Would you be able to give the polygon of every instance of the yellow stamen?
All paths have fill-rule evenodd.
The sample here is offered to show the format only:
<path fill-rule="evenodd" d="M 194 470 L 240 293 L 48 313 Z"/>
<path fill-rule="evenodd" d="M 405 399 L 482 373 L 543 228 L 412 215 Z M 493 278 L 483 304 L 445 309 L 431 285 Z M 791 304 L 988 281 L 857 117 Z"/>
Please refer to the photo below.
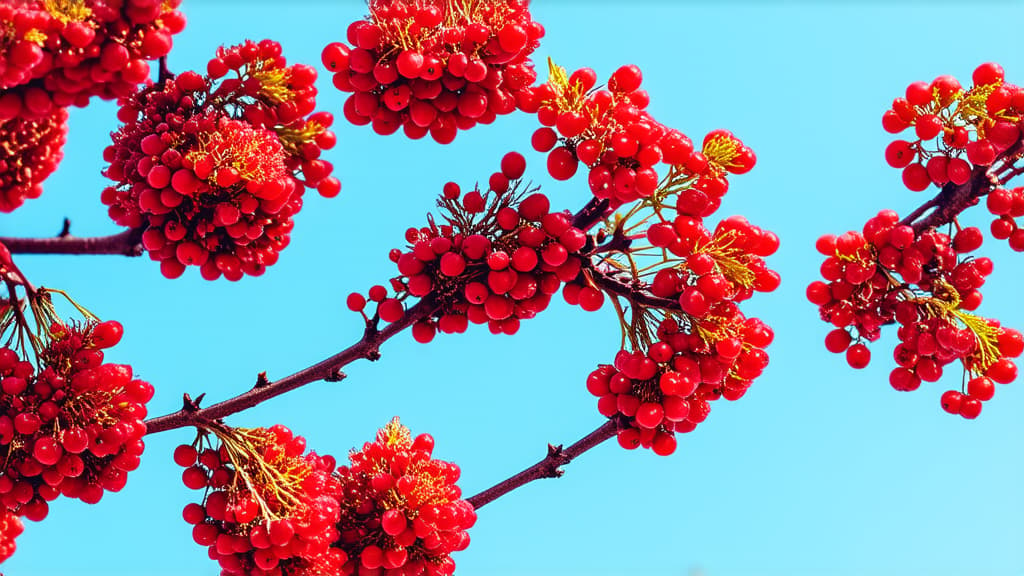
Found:
<path fill-rule="evenodd" d="M 755 273 L 746 266 L 750 260 L 750 254 L 745 250 L 734 246 L 737 234 L 734 230 L 728 230 L 721 234 L 717 234 L 706 244 L 696 247 L 694 251 L 695 254 L 706 254 L 715 261 L 716 268 L 728 281 L 745 288 L 753 287 L 756 277 Z"/>
<path fill-rule="evenodd" d="M 736 140 L 723 135 L 718 135 L 710 139 L 703 147 L 702 152 L 709 162 L 723 169 L 731 167 L 739 167 L 733 161 L 740 156 L 740 143 Z"/>
<path fill-rule="evenodd" d="M 65 24 L 72 22 L 80 22 L 85 20 L 92 15 L 92 10 L 86 6 L 85 0 L 42 0 L 43 8 L 53 16 Z"/>

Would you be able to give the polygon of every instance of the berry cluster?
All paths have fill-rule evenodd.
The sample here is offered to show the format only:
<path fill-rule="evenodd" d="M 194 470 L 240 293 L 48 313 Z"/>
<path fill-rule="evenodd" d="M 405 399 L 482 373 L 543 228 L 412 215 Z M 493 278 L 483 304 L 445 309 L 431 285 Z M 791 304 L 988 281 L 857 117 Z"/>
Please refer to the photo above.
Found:
<path fill-rule="evenodd" d="M 181 0 L 18 0 L 0 5 L 0 22 L 5 23 L 0 38 L 0 87 L 4 90 L 0 100 L 0 120 L 15 118 L 39 119 L 52 115 L 55 108 L 86 105 L 93 95 L 108 99 L 128 96 L 149 77 L 149 65 L 146 61 L 166 56 L 172 48 L 172 37 L 185 27 L 185 17 L 176 9 Z"/>
<path fill-rule="evenodd" d="M 337 195 L 341 184 L 331 175 L 332 164 L 319 158 L 321 150 L 333 147 L 337 139 L 328 129 L 334 118 L 327 112 L 315 112 L 315 69 L 301 64 L 287 66 L 278 42 L 266 40 L 218 50 L 217 56 L 209 62 L 207 78 L 190 71 L 143 90 L 123 102 L 118 117 L 126 124 L 113 135 L 113 145 L 104 150 L 104 158 L 111 164 L 104 173 L 118 184 L 104 190 L 101 198 L 116 223 L 133 228 L 144 228 L 143 243 L 151 258 L 161 262 L 161 272 L 170 279 L 180 276 L 188 265 L 199 266 L 203 278 L 238 280 L 245 274 L 258 275 L 278 260 L 278 252 L 288 245 L 293 216 L 301 209 L 304 187 L 315 188 L 325 197 Z M 223 78 L 231 71 L 238 77 Z"/>
<path fill-rule="evenodd" d="M 19 517 L 10 511 L 4 510 L 0 512 L 0 563 L 4 562 L 13 555 L 16 550 L 16 544 L 15 539 L 24 531 L 24 526 Z"/>
<path fill-rule="evenodd" d="M 1019 126 L 1024 110 L 1024 89 L 1005 83 L 1003 67 L 995 63 L 985 63 L 975 69 L 972 79 L 974 85 L 966 91 L 953 76 L 939 76 L 930 83 L 914 82 L 907 87 L 905 98 L 895 98 L 891 109 L 884 113 L 882 121 L 885 130 L 896 135 L 913 126 L 915 140 L 895 140 L 885 150 L 886 161 L 895 168 L 901 168 L 904 185 L 912 191 L 923 191 L 931 184 L 942 186 L 949 182 L 961 186 L 971 179 L 972 166 L 989 167 L 1010 148 L 1018 144 L 1021 135 Z"/>
<path fill-rule="evenodd" d="M 304 454 L 307 442 L 282 425 L 253 429 L 234 429 L 219 425 L 202 428 L 195 444 L 178 446 L 174 454 L 174 461 L 185 468 L 182 478 L 188 488 L 205 491 L 202 504 L 190 503 L 183 510 L 184 519 L 193 526 L 193 540 L 203 546 L 208 546 L 211 559 L 218 561 L 224 576 L 310 576 L 338 573 L 345 556 L 331 546 L 338 537 L 336 525 L 339 518 L 338 479 L 332 475 L 336 463 L 333 457 Z M 215 446 L 209 442 L 210 433 L 220 442 Z"/>
<path fill-rule="evenodd" d="M 670 316 L 663 318 L 657 327 L 657 339 L 643 350 L 620 350 L 613 365 L 601 365 L 587 377 L 587 389 L 598 398 L 598 411 L 606 417 L 624 416 L 626 424 L 618 432 L 618 441 L 624 448 L 633 449 L 642 446 L 660 455 L 670 455 L 676 448 L 675 432 L 689 432 L 706 419 L 710 411 L 710 402 L 723 397 L 729 400 L 738 400 L 769 363 L 765 349 L 774 338 L 772 330 L 758 318 L 745 318 L 734 303 L 721 303 L 706 311 L 702 319 Z"/>
<path fill-rule="evenodd" d="M 22 205 L 25 200 L 39 197 L 42 192 L 42 183 L 55 169 L 63 157 L 63 149 L 67 136 L 67 111 L 61 108 L 40 120 L 30 120 L 19 118 L 0 120 L 0 147 L 5 153 L 0 160 L 0 212 L 10 212 Z"/>
<path fill-rule="evenodd" d="M 837 237 L 826 234 L 817 241 L 817 250 L 827 257 L 820 270 L 826 282 L 816 281 L 807 288 L 808 300 L 819 306 L 822 319 L 836 327 L 825 337 L 826 348 L 835 353 L 846 353 L 847 362 L 856 369 L 868 366 L 871 354 L 865 343 L 879 339 L 881 326 L 898 321 L 900 342 L 893 353 L 898 366 L 890 373 L 890 384 L 899 391 L 917 390 L 922 381 L 938 381 L 947 364 L 960 359 L 965 371 L 972 375 L 967 389 L 987 389 L 990 381 L 1008 383 L 1016 378 L 1016 365 L 1009 359 L 1022 353 L 1021 336 L 1016 330 L 1001 327 L 998 322 L 971 314 L 983 300 L 979 290 L 993 269 L 990 259 L 962 257 L 980 248 L 983 238 L 978 228 L 962 228 L 952 237 L 929 228 L 917 234 L 912 226 L 901 222 L 895 212 L 885 209 L 866 223 L 862 232 L 851 231 Z M 942 402 L 948 411 L 972 418 L 978 416 L 981 401 L 991 399 L 991 392 L 966 395 L 980 402 Z"/>
<path fill-rule="evenodd" d="M 429 133 L 438 143 L 447 144 L 455 138 L 457 131 L 492 122 L 499 115 L 515 111 L 517 93 L 537 80 L 529 56 L 539 45 L 545 29 L 531 19 L 527 0 L 498 0 L 486 2 L 428 0 L 370 0 L 368 19 L 354 22 L 347 29 L 348 44 L 332 43 L 323 51 L 323 63 L 334 75 L 334 85 L 343 92 L 352 92 L 344 104 L 344 116 L 355 125 L 372 124 L 373 131 L 383 135 L 394 133 L 401 127 L 409 138 L 420 138 Z"/>
<path fill-rule="evenodd" d="M 677 168 L 696 180 L 694 187 L 719 200 L 728 188 L 726 173 L 746 173 L 756 162 L 755 154 L 727 130 L 717 130 L 708 134 L 700 151 L 694 149 L 692 141 L 679 131 L 662 126 L 646 110 L 650 95 L 640 87 L 643 75 L 636 65 L 625 65 L 612 74 L 605 89 L 595 90 L 596 74 L 592 69 L 582 68 L 570 74 L 552 63 L 549 82 L 523 92 L 518 101 L 520 108 L 529 113 L 537 113 L 542 127 L 533 134 L 532 143 L 535 150 L 548 153 L 548 171 L 555 179 L 566 180 L 574 176 L 580 163 L 589 168 L 588 181 L 594 197 L 610 199 L 613 206 L 652 196 L 659 187 L 659 177 L 655 167 L 663 162 Z"/>
<path fill-rule="evenodd" d="M 463 194 L 456 183 L 446 183 L 439 205 L 445 210 L 447 224 L 437 225 L 431 220 L 428 227 L 409 229 L 405 235 L 409 245 L 406 251 L 395 249 L 390 254 L 401 275 L 391 282 L 397 294 L 389 299 L 383 287 L 370 290 L 370 299 L 378 302 L 377 313 L 385 322 L 395 322 L 403 316 L 402 299 L 433 297 L 439 306 L 435 313 L 413 325 L 413 335 L 420 342 L 431 341 L 437 330 L 447 333 L 462 333 L 470 323 L 487 323 L 492 333 L 515 334 L 522 319 L 529 319 L 545 309 L 563 282 L 575 279 L 580 273 L 582 262 L 581 252 L 588 243 L 588 235 L 571 225 L 572 216 L 565 212 L 551 212 L 549 199 L 538 191 L 525 196 L 518 192 L 525 169 L 525 159 L 514 151 L 503 158 L 500 171 L 489 177 L 489 193 L 483 194 L 476 190 Z M 352 294 L 348 302 L 351 310 L 362 311 L 367 301 L 359 294 Z"/>
<path fill-rule="evenodd" d="M 1016 219 L 1024 216 L 1024 187 L 1008 188 L 999 187 L 989 192 L 986 201 L 986 208 L 996 217 L 992 222 L 990 228 L 991 235 L 995 238 L 1001 240 L 1007 240 L 1010 248 L 1015 251 L 1020 252 L 1024 251 L 1024 231 L 1020 227 Z"/>
<path fill-rule="evenodd" d="M 338 525 L 341 535 L 336 545 L 349 557 L 340 571 L 343 576 L 355 574 L 400 574 L 410 576 L 446 576 L 454 573 L 455 565 L 449 554 L 465 549 L 469 543 L 468 529 L 475 523 L 476 514 L 471 504 L 461 498 L 461 491 L 456 484 L 461 472 L 457 465 L 431 458 L 435 440 L 430 435 L 422 434 L 413 439 L 409 430 L 395 418 L 377 433 L 375 441 L 364 444 L 363 449 L 349 453 L 350 466 L 339 467 L 337 471 L 341 481 L 341 519 Z"/>
<path fill-rule="evenodd" d="M 23 360 L 10 348 L 0 348 L 0 442 L 6 454 L 0 476 L 0 501 L 5 509 L 34 521 L 42 520 L 48 513 L 48 503 L 62 494 L 89 503 L 99 502 L 105 489 L 116 493 L 124 487 L 127 473 L 138 468 L 144 447 L 146 404 L 153 396 L 153 386 L 133 377 L 131 366 L 105 363 L 103 349 L 116 345 L 124 331 L 118 322 L 108 321 L 78 326 L 55 324 L 50 327 L 47 344 L 40 352 L 41 369 L 37 374 L 30 362 Z"/>
<path fill-rule="evenodd" d="M 755 291 L 772 292 L 780 285 L 780 274 L 768 268 L 764 258 L 775 253 L 779 246 L 778 236 L 753 224 L 741 216 L 733 216 L 719 222 L 713 233 L 706 229 L 702 219 L 680 210 L 673 221 L 654 224 L 647 231 L 647 239 L 653 246 L 665 249 L 677 257 L 685 258 L 685 264 L 658 270 L 651 284 L 651 291 L 655 296 L 677 300 L 683 312 L 696 317 L 704 316 L 714 305 L 725 301 L 738 302 L 751 298 Z M 685 202 L 686 196 L 681 196 L 677 207 Z"/>

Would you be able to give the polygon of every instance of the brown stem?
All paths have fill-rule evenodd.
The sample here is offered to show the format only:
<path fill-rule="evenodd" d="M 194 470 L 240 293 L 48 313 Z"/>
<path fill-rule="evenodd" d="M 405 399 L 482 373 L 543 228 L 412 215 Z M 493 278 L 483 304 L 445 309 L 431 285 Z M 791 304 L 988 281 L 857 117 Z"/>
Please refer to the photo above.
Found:
<path fill-rule="evenodd" d="M 69 234 L 65 228 L 60 235 L 50 238 L 24 238 L 0 237 L 0 242 L 7 246 L 11 253 L 37 254 L 114 255 L 122 255 L 132 257 L 137 257 L 143 255 L 143 247 L 141 243 L 142 229 L 130 229 L 114 235 L 99 237 L 76 237 Z"/>
<path fill-rule="evenodd" d="M 569 463 L 577 457 L 616 435 L 618 424 L 616 420 L 610 419 L 592 432 L 567 448 L 563 449 L 561 445 L 548 445 L 548 452 L 544 459 L 520 472 L 477 494 L 466 499 L 476 510 L 498 498 L 532 481 L 544 478 L 554 478 L 561 477 L 564 472 L 561 467 Z"/>
<path fill-rule="evenodd" d="M 163 84 L 168 80 L 174 78 L 175 76 L 169 69 L 167 65 L 167 55 L 159 58 L 158 83 Z"/>
<path fill-rule="evenodd" d="M 1019 140 L 1002 152 L 992 166 L 975 166 L 968 181 L 960 185 L 950 182 L 944 185 L 937 195 L 916 209 L 899 223 L 912 226 L 917 235 L 928 229 L 940 227 L 950 223 L 964 210 L 978 203 L 979 199 L 1024 171 L 1014 169 L 1010 169 L 1024 151 L 1024 141 Z M 1010 174 L 999 177 L 1008 170 Z M 921 217 L 927 212 L 927 216 Z"/>
<path fill-rule="evenodd" d="M 998 180 L 990 171 L 988 167 L 980 166 L 974 169 L 970 178 L 966 183 L 959 185 L 947 182 L 936 196 L 903 219 L 900 224 L 911 225 L 917 235 L 928 229 L 937 228 L 950 223 L 965 209 L 978 203 L 979 199 L 990 192 L 999 185 Z M 925 216 L 921 215 L 930 208 L 935 208 Z"/>
<path fill-rule="evenodd" d="M 369 322 L 362 338 L 350 347 L 312 366 L 273 382 L 267 380 L 265 373 L 261 374 L 253 388 L 237 396 L 205 408 L 198 408 L 198 401 L 186 400 L 182 410 L 146 421 L 147 435 L 193 425 L 200 422 L 216 420 L 255 406 L 267 400 L 310 383 L 321 380 L 338 381 L 345 377 L 340 368 L 358 359 L 376 360 L 380 358 L 379 346 L 403 330 L 434 312 L 436 307 L 432 300 L 424 299 L 408 309 L 401 319 L 378 331 L 375 319 Z"/>
<path fill-rule="evenodd" d="M 681 310 L 678 300 L 654 296 L 641 285 L 614 274 L 593 269 L 591 275 L 596 284 L 607 292 L 621 296 L 636 304 L 641 304 L 648 307 L 672 310 Z"/>
<path fill-rule="evenodd" d="M 573 226 L 583 231 L 587 231 L 600 221 L 606 218 L 612 211 L 609 200 L 605 199 L 599 199 L 595 197 L 590 200 L 581 210 L 574 215 L 572 223 Z"/>

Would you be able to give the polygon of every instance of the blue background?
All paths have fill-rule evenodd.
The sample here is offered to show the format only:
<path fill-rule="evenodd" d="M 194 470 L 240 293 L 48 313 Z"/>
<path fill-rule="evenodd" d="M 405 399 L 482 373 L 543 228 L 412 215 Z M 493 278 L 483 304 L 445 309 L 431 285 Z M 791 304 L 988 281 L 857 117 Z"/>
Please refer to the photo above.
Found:
<path fill-rule="evenodd" d="M 1020 382 L 1000 388 L 975 422 L 942 413 L 938 395 L 961 382 L 957 369 L 915 393 L 896 393 L 887 384 L 895 333 L 887 330 L 868 369 L 855 371 L 821 345 L 828 328 L 803 296 L 821 261 L 812 246 L 818 235 L 856 228 L 883 207 L 907 213 L 930 196 L 904 190 L 898 172 L 884 165 L 881 114 L 910 82 L 949 73 L 968 83 L 973 67 L 991 59 L 1003 64 L 1011 82 L 1024 76 L 1024 46 L 1015 26 L 1022 16 L 1018 3 L 773 3 L 535 2 L 532 13 L 548 30 L 534 61 L 550 56 L 571 69 L 591 65 L 602 80 L 623 63 L 642 67 L 654 117 L 699 139 L 712 128 L 730 128 L 759 154 L 757 168 L 734 181 L 720 215 L 743 214 L 782 237 L 782 247 L 769 263 L 783 275 L 779 291 L 750 301 L 747 313 L 765 318 L 777 331 L 769 368 L 740 402 L 715 402 L 711 416 L 667 458 L 606 443 L 570 465 L 563 479 L 539 481 L 482 508 L 470 548 L 454 556 L 460 574 L 613 575 L 935 574 L 1024 575 L 1023 396 Z M 221 401 L 248 388 L 261 370 L 277 378 L 319 361 L 358 339 L 362 321 L 344 307 L 344 297 L 397 274 L 386 252 L 402 245 L 405 228 L 422 225 L 445 181 L 483 182 L 509 149 L 527 154 L 529 176 L 542 185 L 556 207 L 579 208 L 589 196 L 583 176 L 558 184 L 546 177 L 542 156 L 528 148 L 536 117 L 515 114 L 458 136 L 452 146 L 374 135 L 368 127 L 346 126 L 340 115 L 343 98 L 323 75 L 321 108 L 335 112 L 340 145 L 328 153 L 345 188 L 331 201 L 309 193 L 288 249 L 265 276 L 235 283 L 202 281 L 194 268 L 175 282 L 163 279 L 153 261 L 115 257 L 21 256 L 17 261 L 35 283 L 67 289 L 99 316 L 123 322 L 127 335 L 107 358 L 129 363 L 158 389 L 149 411 L 154 415 L 178 409 L 183 391 Z M 420 346 L 406 333 L 385 344 L 380 363 L 356 362 L 343 383 L 315 383 L 228 420 L 243 427 L 286 423 L 314 447 L 342 458 L 396 414 L 414 430 L 436 436 L 436 456 L 460 464 L 464 494 L 474 493 L 542 458 L 546 443 L 572 442 L 602 423 L 584 383 L 588 372 L 615 354 L 620 335 L 611 307 L 589 314 L 558 301 L 513 337 L 492 336 L 482 326 Z M 43 523 L 29 524 L 4 572 L 18 575 L 216 575 L 220 570 L 191 539 L 180 509 L 200 496 L 182 485 L 170 451 L 193 438 L 190 430 L 149 436 L 142 467 L 129 476 L 128 488 L 93 507 L 61 498 Z M 366 13 L 363 3 L 185 1 L 189 26 L 175 41 L 171 69 L 203 69 L 217 45 L 270 37 L 281 41 L 288 59 L 317 65 L 323 45 L 344 38 L 346 25 Z M 99 201 L 103 150 L 117 126 L 112 103 L 98 103 L 73 113 L 66 157 L 43 197 L 0 219 L 2 235 L 54 235 L 67 215 L 77 236 L 116 233 Z M 989 238 L 982 250 L 996 262 L 980 312 L 1024 328 L 1019 298 L 1024 256 Z M 986 228 L 991 217 L 976 208 L 963 221 Z"/>

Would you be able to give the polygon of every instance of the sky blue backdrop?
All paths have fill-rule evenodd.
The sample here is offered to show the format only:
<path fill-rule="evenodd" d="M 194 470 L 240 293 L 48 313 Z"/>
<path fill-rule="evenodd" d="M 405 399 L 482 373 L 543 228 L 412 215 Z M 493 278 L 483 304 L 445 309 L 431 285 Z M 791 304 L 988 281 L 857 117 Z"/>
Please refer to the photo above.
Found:
<path fill-rule="evenodd" d="M 710 129 L 728 127 L 755 149 L 760 162 L 750 174 L 735 178 L 722 214 L 740 213 L 780 235 L 783 247 L 769 262 L 784 278 L 778 293 L 758 297 L 745 309 L 768 320 L 777 333 L 768 370 L 740 402 L 716 402 L 711 417 L 668 458 L 603 444 L 568 467 L 565 478 L 534 483 L 482 509 L 469 549 L 454 556 L 461 574 L 716 576 L 814 574 L 1024 575 L 1024 469 L 1020 457 L 1024 432 L 1024 382 L 1001 388 L 976 422 L 945 415 L 938 407 L 940 391 L 959 384 L 959 374 L 906 395 L 888 388 L 893 330 L 874 347 L 875 363 L 856 373 L 820 344 L 828 328 L 803 296 L 821 261 L 812 246 L 817 235 L 857 228 L 882 207 L 906 213 L 927 197 L 904 190 L 898 172 L 884 165 L 881 114 L 908 83 L 950 73 L 967 80 L 976 64 L 997 59 L 1013 80 L 1024 81 L 1024 50 L 1015 23 L 1024 16 L 1018 4 L 946 3 L 588 3 L 550 0 L 532 7 L 548 34 L 535 60 L 551 55 L 570 68 L 591 65 L 602 78 L 626 62 L 642 66 L 654 117 L 699 139 Z M 344 307 L 344 296 L 395 275 L 386 253 L 401 244 L 405 227 L 422 224 L 445 180 L 469 185 L 488 176 L 508 149 L 526 153 L 529 173 L 560 207 L 577 208 L 589 197 L 584 178 L 556 184 L 544 175 L 542 156 L 528 149 L 535 118 L 516 114 L 459 136 L 451 146 L 375 135 L 366 127 L 336 126 L 340 145 L 328 154 L 345 186 L 340 197 L 328 201 L 311 194 L 296 223 L 292 244 L 265 276 L 236 283 L 202 281 L 197 270 L 167 282 L 150 260 L 115 257 L 19 257 L 21 266 L 37 284 L 65 288 L 102 317 L 121 320 L 126 338 L 108 357 L 129 364 L 158 387 L 151 414 L 177 409 L 183 391 L 222 400 L 249 387 L 260 370 L 279 378 L 331 354 L 359 338 L 362 323 Z M 611 308 L 590 315 L 559 301 L 514 337 L 496 337 L 479 327 L 420 346 L 407 333 L 384 346 L 382 362 L 351 365 L 344 383 L 317 383 L 230 419 L 234 425 L 288 424 L 318 450 L 342 457 L 393 416 L 436 437 L 436 455 L 462 465 L 464 493 L 473 494 L 540 458 L 547 442 L 571 442 L 601 423 L 593 399 L 583 387 L 587 372 L 614 355 L 620 337 Z M 142 468 L 130 475 L 127 489 L 92 506 L 60 499 L 45 522 L 28 526 L 4 572 L 18 575 L 217 575 L 218 569 L 193 542 L 179 511 L 198 495 L 183 487 L 170 450 L 193 436 L 183 429 L 150 437 Z M 171 69 L 203 68 L 217 45 L 267 37 L 279 39 L 289 60 L 319 64 L 320 49 L 366 12 L 363 3 L 185 1 L 189 27 L 175 41 Z M 99 202 L 101 153 L 116 125 L 112 103 L 73 111 L 67 157 L 43 197 L 0 219 L 0 234 L 42 236 L 56 233 L 65 215 L 79 236 L 117 232 Z M 1024 258 L 989 238 L 983 250 L 997 262 L 980 311 L 1024 328 L 1020 296 Z M 343 98 L 323 76 L 321 108 L 340 114 Z M 989 217 L 975 209 L 965 220 L 987 227 Z"/>

